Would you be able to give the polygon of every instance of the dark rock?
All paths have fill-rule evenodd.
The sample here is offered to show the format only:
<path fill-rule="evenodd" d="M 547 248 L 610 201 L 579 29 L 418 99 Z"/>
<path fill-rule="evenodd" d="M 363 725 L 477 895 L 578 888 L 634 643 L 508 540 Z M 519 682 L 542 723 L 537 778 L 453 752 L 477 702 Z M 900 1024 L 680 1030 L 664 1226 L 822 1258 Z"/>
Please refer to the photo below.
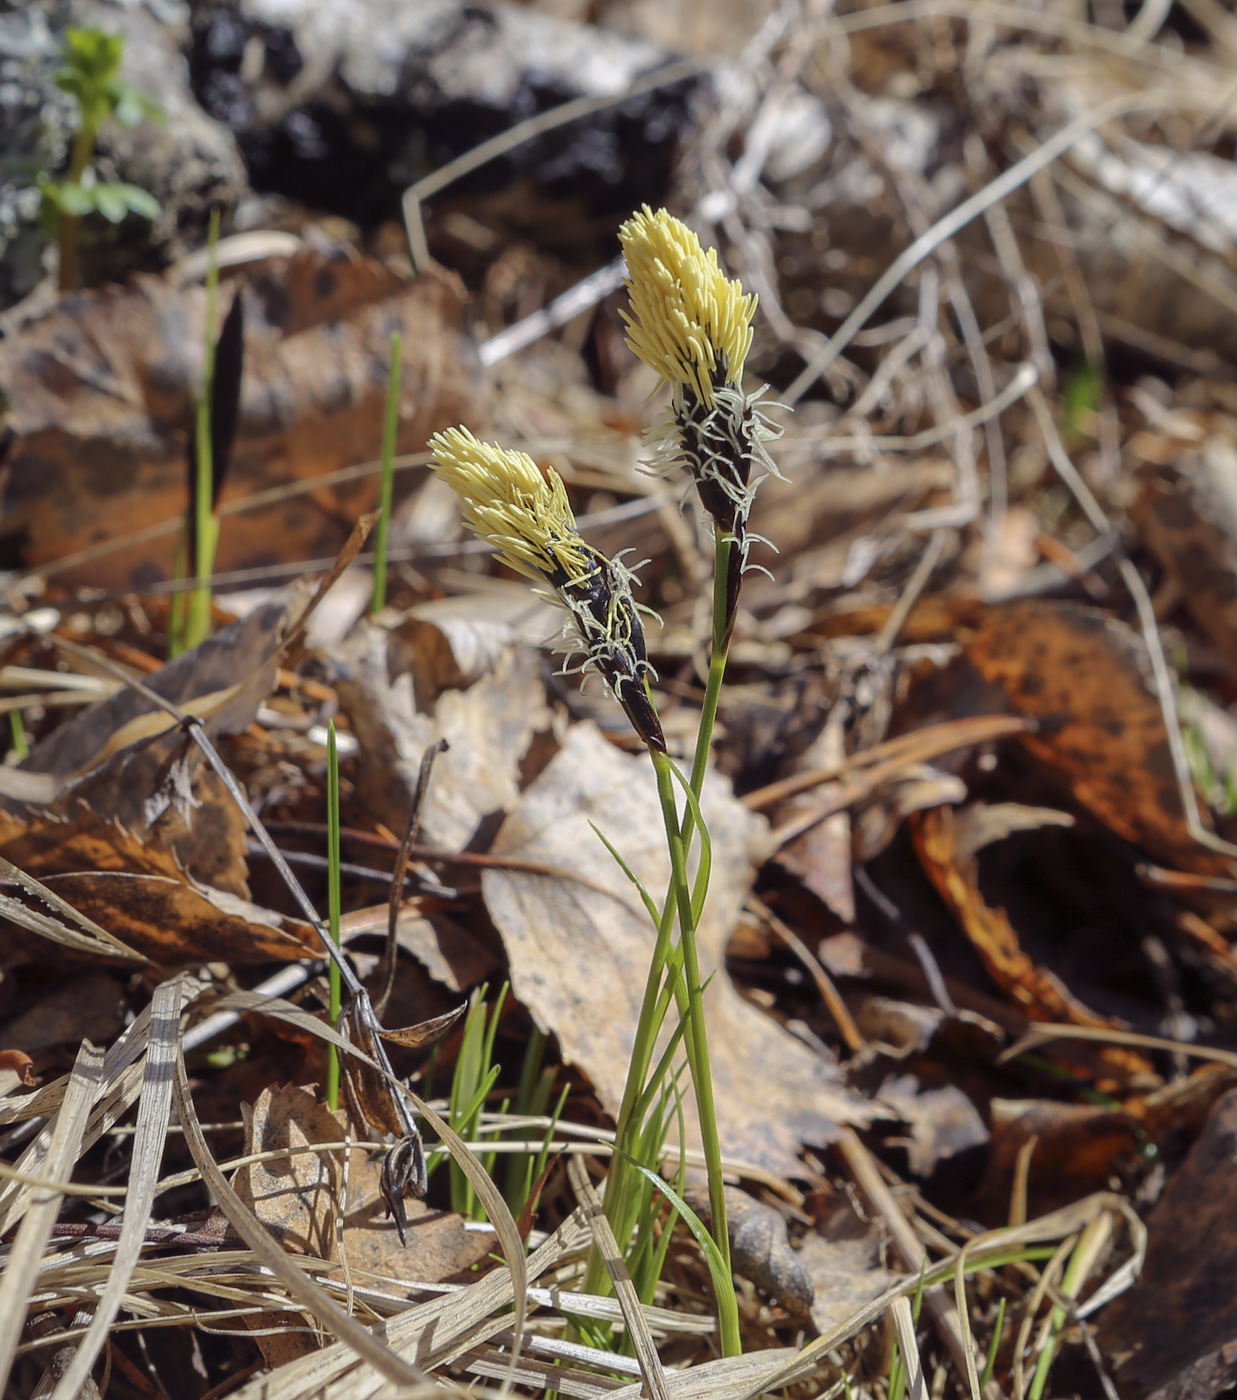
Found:
<path fill-rule="evenodd" d="M 194 9 L 191 69 L 196 93 L 205 109 L 237 134 L 255 189 L 287 196 L 367 226 L 398 215 L 400 197 L 410 184 L 514 124 L 574 98 L 622 93 L 638 78 L 669 62 L 672 56 L 653 45 L 514 6 L 434 0 L 405 4 L 382 0 L 199 0 Z M 680 137 L 691 121 L 687 103 L 696 81 L 684 80 L 582 118 L 514 149 L 459 182 L 452 193 L 503 191 L 523 177 L 535 202 L 569 201 L 586 216 L 617 219 L 644 200 L 659 201 L 667 188 Z"/>
<path fill-rule="evenodd" d="M 1148 1220 L 1149 1238 L 1145 1267 L 1136 1285 L 1103 1314 L 1099 1334 L 1100 1346 L 1118 1364 L 1114 1379 L 1123 1400 L 1208 1400 L 1237 1382 L 1237 1090 L 1221 1098 L 1197 1142 Z"/>

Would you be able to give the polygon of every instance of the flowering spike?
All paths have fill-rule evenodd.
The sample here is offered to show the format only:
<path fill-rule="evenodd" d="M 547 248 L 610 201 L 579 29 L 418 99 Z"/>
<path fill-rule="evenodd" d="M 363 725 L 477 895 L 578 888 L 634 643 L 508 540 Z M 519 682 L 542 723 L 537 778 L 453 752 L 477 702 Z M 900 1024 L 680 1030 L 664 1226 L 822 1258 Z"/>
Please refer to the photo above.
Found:
<path fill-rule="evenodd" d="M 632 315 L 626 316 L 631 349 L 672 386 L 671 405 L 648 432 L 658 454 L 657 470 L 688 469 L 695 479 L 701 503 L 713 518 L 718 537 L 729 539 L 724 633 L 728 637 L 734 622 L 742 574 L 754 539 L 746 528 L 756 490 L 764 476 L 779 474 L 764 445 L 781 434 L 761 410 L 760 394 L 745 395 L 740 381 L 751 339 L 756 296 L 743 294 L 741 284 L 722 275 L 714 250 L 704 252 L 695 234 L 663 209 L 654 214 L 646 206 L 623 225 L 620 235 L 628 267 Z"/>
<path fill-rule="evenodd" d="M 465 428 L 451 428 L 430 438 L 434 470 L 458 494 L 467 525 L 513 570 L 548 587 L 569 614 L 558 651 L 583 658 L 565 671 L 592 670 L 601 676 L 645 744 L 664 753 L 665 744 L 658 716 L 643 682 L 650 672 L 639 608 L 631 592 L 636 574 L 618 559 L 607 558 L 581 538 L 560 476 L 550 468 L 544 474 L 528 454 L 479 441 Z"/>
<path fill-rule="evenodd" d="M 739 385 L 752 339 L 752 319 L 756 304 L 755 294 L 744 294 L 740 283 L 723 276 L 715 250 L 704 251 L 694 231 L 662 209 L 654 213 L 646 206 L 623 225 L 619 234 L 626 259 L 632 315 L 625 315 L 631 349 L 673 387 L 690 386 L 704 406 L 713 407 L 715 389 L 723 384 Z"/>

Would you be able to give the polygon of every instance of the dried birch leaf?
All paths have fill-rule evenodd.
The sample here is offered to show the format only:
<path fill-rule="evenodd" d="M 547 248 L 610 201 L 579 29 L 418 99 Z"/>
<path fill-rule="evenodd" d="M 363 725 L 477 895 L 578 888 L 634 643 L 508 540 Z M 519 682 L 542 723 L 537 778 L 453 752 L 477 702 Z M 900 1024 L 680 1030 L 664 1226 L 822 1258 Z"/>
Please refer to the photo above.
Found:
<path fill-rule="evenodd" d="M 446 690 L 439 697 L 432 716 L 421 712 L 409 672 L 390 674 L 387 633 L 367 622 L 357 629 L 345 655 L 346 673 L 336 684 L 362 750 L 355 786 L 359 799 L 392 830 L 401 831 L 406 824 L 423 751 L 440 737 L 450 745 L 438 760 L 421 819 L 426 842 L 448 849 L 461 849 L 470 842 L 483 818 L 509 810 L 519 797 L 519 763 L 546 712 L 537 654 L 525 648 L 507 648 L 496 660 L 493 670 L 464 690 Z"/>
<path fill-rule="evenodd" d="M 485 901 L 508 949 L 514 993 L 541 1024 L 558 1035 L 565 1058 L 588 1074 L 609 1113 L 619 1106 L 655 931 L 638 896 L 589 825 L 595 821 L 651 892 L 662 892 L 670 873 L 654 779 L 647 759 L 623 756 L 589 724 L 574 727 L 561 751 L 524 793 L 494 842 L 494 853 L 539 862 L 576 874 L 578 881 L 495 869 L 482 876 Z M 793 1171 L 800 1143 L 831 1141 L 840 1122 L 867 1122 L 870 1108 L 841 1085 L 835 1064 L 811 1050 L 739 996 L 720 963 L 749 889 L 754 864 L 768 851 L 764 825 L 733 798 L 723 780 L 713 777 L 706 785 L 703 804 L 713 840 L 713 879 L 699 934 L 702 977 L 717 973 L 705 997 L 722 1145 L 727 1154 L 783 1172 Z"/>

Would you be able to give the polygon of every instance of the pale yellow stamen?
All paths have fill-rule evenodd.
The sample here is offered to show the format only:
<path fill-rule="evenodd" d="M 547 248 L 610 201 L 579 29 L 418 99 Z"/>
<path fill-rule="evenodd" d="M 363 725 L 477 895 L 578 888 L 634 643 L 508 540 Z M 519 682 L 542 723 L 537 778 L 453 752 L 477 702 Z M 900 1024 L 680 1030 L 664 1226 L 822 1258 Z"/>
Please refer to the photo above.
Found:
<path fill-rule="evenodd" d="M 491 543 L 507 566 L 535 581 L 562 584 L 564 574 L 571 583 L 585 580 L 595 569 L 579 534 L 561 477 L 551 468 L 544 475 L 532 458 L 525 453 L 478 441 L 467 429 L 453 427 L 432 437 L 428 445 L 434 456 L 433 469 L 459 496 L 467 525 L 480 537 Z"/>
<path fill-rule="evenodd" d="M 626 258 L 632 316 L 623 313 L 629 332 L 628 343 L 634 352 L 672 386 L 689 386 L 704 405 L 711 410 L 714 402 L 713 375 L 720 369 L 726 383 L 739 386 L 752 338 L 751 324 L 757 297 L 743 292 L 741 283 L 724 277 L 714 250 L 705 251 L 693 231 L 662 209 L 654 213 L 646 206 L 623 225 L 619 235 Z"/>

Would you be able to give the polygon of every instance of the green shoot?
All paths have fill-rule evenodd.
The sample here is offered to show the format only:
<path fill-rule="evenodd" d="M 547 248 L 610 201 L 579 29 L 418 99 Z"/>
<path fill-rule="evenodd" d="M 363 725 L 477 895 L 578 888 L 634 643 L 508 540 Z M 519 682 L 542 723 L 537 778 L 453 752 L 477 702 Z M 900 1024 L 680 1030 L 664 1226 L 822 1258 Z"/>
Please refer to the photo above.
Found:
<path fill-rule="evenodd" d="M 449 1125 L 466 1141 L 475 1140 L 481 1112 L 487 1097 L 498 1077 L 501 1067 L 493 1064 L 493 1045 L 507 988 L 505 983 L 489 1016 L 484 999 L 488 988 L 484 985 L 475 992 L 465 1022 L 462 1040 L 453 1076 L 449 1108 Z M 452 1159 L 450 1166 L 451 1180 L 450 1188 L 452 1209 L 466 1218 L 483 1218 L 472 1185 Z"/>
<path fill-rule="evenodd" d="M 374 575 L 370 612 L 377 615 L 385 605 L 388 544 L 393 494 L 393 461 L 398 431 L 402 348 L 402 337 L 397 331 L 391 334 L 391 355 L 386 400 L 381 455 L 380 513 L 375 533 Z"/>
<path fill-rule="evenodd" d="M 195 570 L 198 583 L 188 600 L 184 642 L 186 650 L 195 647 L 210 633 L 211 590 L 208 581 L 213 570 L 216 522 L 213 511 L 213 450 L 211 418 L 215 371 L 215 329 L 218 283 L 217 248 L 219 232 L 219 212 L 213 208 L 210 217 L 204 352 L 202 385 L 196 408 L 193 494 L 191 503 L 192 525 L 187 534 L 196 544 Z"/>
<path fill-rule="evenodd" d="M 328 839 L 328 923 L 330 935 L 337 948 L 341 941 L 340 925 L 341 909 L 339 785 L 338 758 L 335 726 L 333 720 L 328 722 L 327 799 Z M 331 1111 L 338 1110 L 340 1094 L 340 1066 L 338 1050 L 334 1045 L 328 1045 L 327 1104 Z M 332 959 L 329 964 L 329 1020 L 332 1028 L 338 1027 L 342 1010 L 342 991 L 340 971 Z"/>
<path fill-rule="evenodd" d="M 21 710 L 11 710 L 10 715 L 10 724 L 12 744 L 13 749 L 21 760 L 26 759 L 30 753 L 22 714 Z"/>
<path fill-rule="evenodd" d="M 90 28 L 70 28 L 65 31 L 62 66 L 55 75 L 56 86 L 76 100 L 77 126 L 66 175 L 58 180 L 43 171 L 35 179 L 41 194 L 40 220 L 48 234 L 59 242 L 59 290 L 68 292 L 77 286 L 79 271 L 78 248 L 81 217 L 95 212 L 117 224 L 130 212 L 152 221 L 159 213 L 159 204 L 150 193 L 130 184 L 99 181 L 91 165 L 100 128 L 108 117 L 129 128 L 146 119 L 162 119 L 161 111 L 153 99 L 118 78 L 125 40 Z"/>
<path fill-rule="evenodd" d="M 522 1117 L 539 1117 L 545 1115 L 556 1074 L 553 1068 L 542 1068 L 547 1035 L 534 1025 L 525 1051 L 515 1103 L 515 1113 Z M 512 1214 L 518 1218 L 527 1203 L 534 1184 L 543 1169 L 553 1131 L 552 1126 L 544 1133 L 541 1152 L 534 1158 L 532 1153 L 511 1156 L 505 1172 L 504 1195 Z M 569 1087 L 565 1085 L 551 1122 L 557 1122 Z M 530 1133 L 526 1131 L 521 1135 L 528 1139 Z"/>
<path fill-rule="evenodd" d="M 1084 1227 L 1072 1252 L 1061 1286 L 1061 1295 L 1070 1300 L 1076 1299 L 1086 1279 L 1107 1247 L 1111 1237 L 1112 1224 L 1110 1215 L 1102 1214 L 1091 1221 Z M 1054 1305 L 1049 1319 L 1047 1332 L 1032 1381 L 1027 1394 L 1027 1400 L 1041 1400 L 1047 1386 L 1060 1336 L 1067 1319 L 1066 1308 Z"/>
<path fill-rule="evenodd" d="M 1068 446 L 1075 449 L 1096 433 L 1096 415 L 1101 406 L 1104 386 L 1103 369 L 1085 359 L 1065 381 L 1062 396 L 1063 436 Z"/>
<path fill-rule="evenodd" d="M 995 1369 L 999 1348 L 1003 1333 L 1006 1307 L 1006 1298 L 1000 1297 L 997 1316 L 983 1371 L 980 1378 L 979 1388 L 982 1395 L 986 1389 Z"/>

